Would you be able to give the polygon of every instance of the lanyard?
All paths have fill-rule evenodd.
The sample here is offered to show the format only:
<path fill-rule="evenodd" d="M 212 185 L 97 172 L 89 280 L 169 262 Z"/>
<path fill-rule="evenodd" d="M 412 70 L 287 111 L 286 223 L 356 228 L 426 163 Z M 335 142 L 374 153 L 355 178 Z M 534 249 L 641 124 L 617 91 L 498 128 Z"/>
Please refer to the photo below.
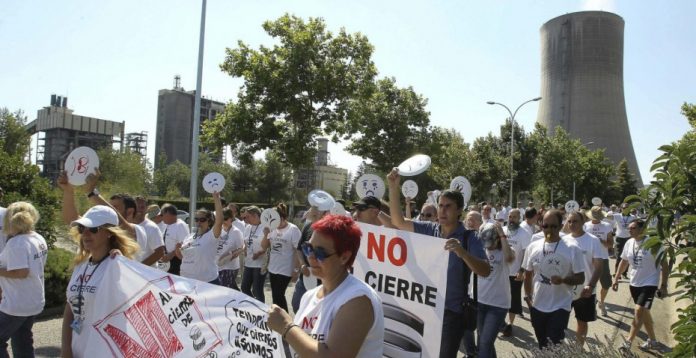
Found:
<path fill-rule="evenodd" d="M 556 243 L 552 252 L 545 249 L 547 244 L 545 241 L 543 248 L 543 256 L 545 257 L 549 254 L 555 254 L 556 251 L 561 240 L 560 238 Z"/>
<path fill-rule="evenodd" d="M 80 305 L 79 310 L 79 315 L 82 315 L 82 309 L 83 305 L 82 304 L 84 299 L 83 292 L 83 285 L 89 281 L 93 276 L 98 268 L 104 260 L 104 259 L 110 255 L 107 254 L 106 256 L 97 262 L 88 279 L 87 278 L 86 274 L 88 267 L 92 265 L 92 256 L 89 260 L 89 264 L 86 265 L 81 278 L 80 283 L 78 286 L 78 301 Z"/>
<path fill-rule="evenodd" d="M 634 260 L 638 257 L 638 253 L 641 253 L 642 249 L 640 247 L 642 243 L 642 239 L 639 243 L 637 240 L 634 240 L 634 244 L 632 249 L 633 253 L 633 256 Z"/>
<path fill-rule="evenodd" d="M 260 225 L 255 225 L 253 232 L 250 229 L 250 234 L 247 240 L 248 244 L 249 248 L 250 247 L 253 245 L 253 241 L 252 237 L 255 236 L 257 230 L 259 226 Z"/>

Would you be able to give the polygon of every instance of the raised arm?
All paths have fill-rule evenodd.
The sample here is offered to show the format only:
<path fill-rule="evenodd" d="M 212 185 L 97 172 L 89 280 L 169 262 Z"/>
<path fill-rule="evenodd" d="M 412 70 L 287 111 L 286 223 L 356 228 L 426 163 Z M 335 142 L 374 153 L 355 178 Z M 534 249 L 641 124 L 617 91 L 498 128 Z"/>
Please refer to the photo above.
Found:
<path fill-rule="evenodd" d="M 69 224 L 73 221 L 79 219 L 79 214 L 76 208 L 74 194 L 74 187 L 70 184 L 68 180 L 66 171 L 61 171 L 57 180 L 57 185 L 63 192 L 62 218 L 65 224 Z"/>
<path fill-rule="evenodd" d="M 88 194 L 93 193 L 94 195 L 89 196 L 90 202 L 94 205 L 102 205 L 110 207 L 115 211 L 119 219 L 119 227 L 124 230 L 128 232 L 132 237 L 136 238 L 136 232 L 133 224 L 129 223 L 126 218 L 107 201 L 100 194 L 94 193 L 94 191 L 96 187 L 101 174 L 99 168 L 95 168 L 95 173 L 88 175 L 86 179 L 85 190 Z"/>
<path fill-rule="evenodd" d="M 222 230 L 223 218 L 223 210 L 219 192 L 215 191 L 213 195 L 215 210 L 215 220 L 213 226 L 213 235 L 216 239 L 220 238 Z"/>
<path fill-rule="evenodd" d="M 393 168 L 391 172 L 387 175 L 387 179 L 389 188 L 389 204 L 391 219 L 391 223 L 398 229 L 413 232 L 414 230 L 413 222 L 404 218 L 400 205 L 400 195 L 399 190 L 400 176 L 397 168 Z"/>

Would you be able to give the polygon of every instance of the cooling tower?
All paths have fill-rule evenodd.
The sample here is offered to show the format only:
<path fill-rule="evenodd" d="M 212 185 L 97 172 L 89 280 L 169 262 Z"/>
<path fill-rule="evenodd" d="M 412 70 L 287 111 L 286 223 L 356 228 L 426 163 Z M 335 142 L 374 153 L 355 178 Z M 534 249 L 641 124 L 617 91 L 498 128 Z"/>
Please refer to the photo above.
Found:
<path fill-rule="evenodd" d="M 591 149 L 604 148 L 607 156 L 617 165 L 625 157 L 636 180 L 637 186 L 642 187 L 642 182 L 632 144 L 625 107 L 623 84 L 623 44 L 624 22 L 620 16 L 611 13 L 598 11 L 587 11 L 562 15 L 547 22 L 540 28 L 542 61 L 541 68 L 541 97 L 537 121 L 547 127 L 551 133 L 559 126 L 584 143 Z"/>

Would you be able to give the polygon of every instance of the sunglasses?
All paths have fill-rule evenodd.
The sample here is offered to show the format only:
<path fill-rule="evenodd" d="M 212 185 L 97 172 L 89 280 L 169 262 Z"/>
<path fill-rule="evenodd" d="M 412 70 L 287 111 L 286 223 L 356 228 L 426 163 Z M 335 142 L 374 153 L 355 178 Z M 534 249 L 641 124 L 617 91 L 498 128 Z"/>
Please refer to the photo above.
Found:
<path fill-rule="evenodd" d="M 78 224 L 77 227 L 78 233 L 81 234 L 86 230 L 90 231 L 92 234 L 96 234 L 100 229 L 102 227 L 94 227 L 88 228 L 82 225 Z"/>
<path fill-rule="evenodd" d="M 208 220 L 207 218 L 203 217 L 198 217 L 193 219 L 195 220 L 193 221 L 198 222 L 207 222 Z"/>
<path fill-rule="evenodd" d="M 322 262 L 327 259 L 327 258 L 336 254 L 336 252 L 328 254 L 324 248 L 320 247 L 315 247 L 309 243 L 305 241 L 301 246 L 303 253 L 307 256 L 313 255 L 318 261 Z"/>
<path fill-rule="evenodd" d="M 560 226 L 556 225 L 546 224 L 542 224 L 541 227 L 545 229 L 552 228 L 552 229 L 556 229 Z"/>

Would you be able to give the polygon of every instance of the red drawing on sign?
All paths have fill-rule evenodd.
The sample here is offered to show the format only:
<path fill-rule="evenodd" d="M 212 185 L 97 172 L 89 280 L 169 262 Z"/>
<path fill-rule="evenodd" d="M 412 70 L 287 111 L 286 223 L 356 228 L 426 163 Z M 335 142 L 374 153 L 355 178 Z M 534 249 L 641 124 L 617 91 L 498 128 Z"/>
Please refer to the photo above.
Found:
<path fill-rule="evenodd" d="M 85 174 L 88 170 L 89 158 L 87 157 L 80 157 L 76 162 L 74 157 L 70 157 L 73 162 L 73 168 L 70 174 L 72 177 L 76 171 L 80 174 Z"/>
<path fill-rule="evenodd" d="M 175 333 L 163 311 L 159 306 L 152 292 L 149 292 L 123 313 L 130 324 L 134 327 L 144 346 L 142 346 L 135 340 L 118 328 L 109 324 L 103 329 L 114 342 L 124 357 L 172 357 L 177 353 L 185 349 Z"/>

